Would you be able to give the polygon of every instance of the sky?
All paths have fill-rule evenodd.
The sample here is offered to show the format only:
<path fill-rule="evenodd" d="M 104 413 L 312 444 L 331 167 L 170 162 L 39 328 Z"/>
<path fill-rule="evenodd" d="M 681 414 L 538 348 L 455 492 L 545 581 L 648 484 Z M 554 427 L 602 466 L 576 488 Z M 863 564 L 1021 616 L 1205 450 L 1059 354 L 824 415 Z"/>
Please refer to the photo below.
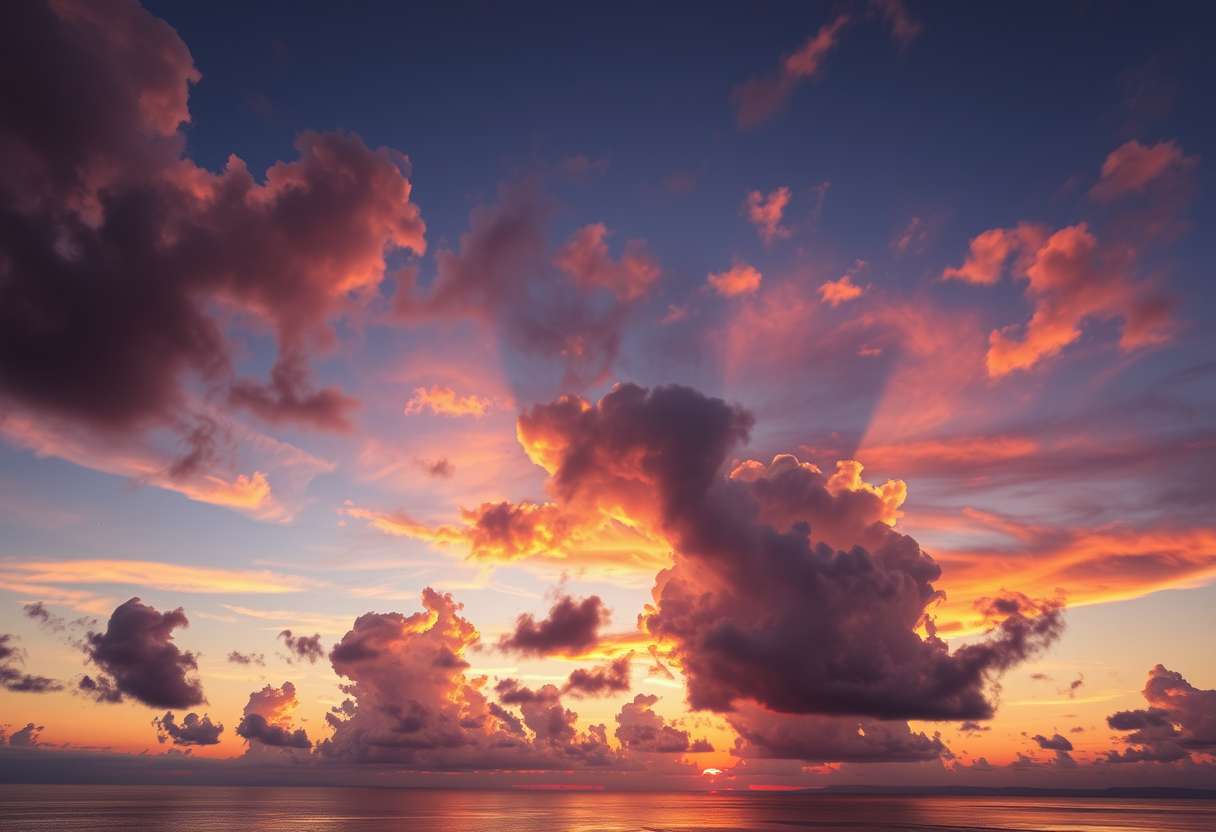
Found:
<path fill-rule="evenodd" d="M 101 782 L 302 783 L 544 788 L 786 789 L 843 786 L 1216 786 L 1216 524 L 1216 293 L 1211 289 L 1215 59 L 1206 41 L 1213 14 L 1201 4 L 1095 3 L 949 6 L 887 0 L 738 7 L 538 4 L 195 4 L 37 0 L 3 5 L 0 89 L 0 779 Z"/>

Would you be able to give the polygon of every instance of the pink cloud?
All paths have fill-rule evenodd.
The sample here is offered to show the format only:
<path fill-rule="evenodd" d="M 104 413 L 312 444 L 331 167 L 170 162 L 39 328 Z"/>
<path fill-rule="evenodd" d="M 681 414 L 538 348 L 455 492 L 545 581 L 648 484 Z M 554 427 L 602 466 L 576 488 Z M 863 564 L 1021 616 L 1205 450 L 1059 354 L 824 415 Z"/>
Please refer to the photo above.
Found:
<path fill-rule="evenodd" d="M 821 298 L 822 302 L 834 307 L 859 298 L 865 290 L 863 286 L 859 286 L 852 282 L 852 275 L 847 274 L 834 281 L 828 281 L 820 285 L 818 292 Z"/>
<path fill-rule="evenodd" d="M 609 232 L 603 223 L 595 223 L 579 229 L 557 253 L 554 264 L 581 286 L 607 288 L 624 301 L 632 301 L 644 296 L 661 274 L 660 264 L 649 254 L 643 241 L 631 240 L 626 243 L 624 252 L 619 260 L 614 262 L 609 254 L 606 239 Z"/>
<path fill-rule="evenodd" d="M 788 187 L 782 186 L 772 191 L 766 196 L 757 190 L 749 193 L 744 205 L 749 221 L 753 224 L 766 244 L 789 237 L 791 233 L 789 228 L 781 225 L 785 210 L 791 198 L 791 193 Z"/>
<path fill-rule="evenodd" d="M 1186 156 L 1175 141 L 1170 140 L 1147 146 L 1132 139 L 1110 153 L 1103 163 L 1099 180 L 1090 191 L 1090 196 L 1099 201 L 1110 201 L 1126 195 L 1141 191 L 1172 172 L 1189 170 L 1198 163 L 1196 157 Z"/>
<path fill-rule="evenodd" d="M 812 78 L 819 74 L 827 57 L 836 46 L 840 32 L 849 22 L 848 16 L 842 14 L 823 26 L 795 52 L 782 58 L 778 70 L 773 74 L 757 77 L 735 87 L 731 96 L 736 109 L 737 124 L 744 129 L 750 129 L 769 119 L 783 108 L 799 82 Z"/>
<path fill-rule="evenodd" d="M 726 271 L 718 273 L 711 273 L 708 277 L 708 283 L 720 296 L 731 298 L 751 294 L 758 290 L 763 276 L 755 267 L 742 263 L 737 263 Z"/>

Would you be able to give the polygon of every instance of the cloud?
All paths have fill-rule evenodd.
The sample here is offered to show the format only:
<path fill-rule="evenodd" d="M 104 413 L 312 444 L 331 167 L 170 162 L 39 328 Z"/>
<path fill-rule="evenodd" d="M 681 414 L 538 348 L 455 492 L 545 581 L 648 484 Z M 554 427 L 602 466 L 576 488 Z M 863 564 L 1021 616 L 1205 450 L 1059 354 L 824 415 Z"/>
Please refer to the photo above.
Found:
<path fill-rule="evenodd" d="M 188 626 L 188 620 L 181 607 L 162 614 L 135 596 L 115 609 L 104 633 L 90 632 L 84 646 L 85 656 L 105 674 L 96 680 L 85 676 L 80 688 L 101 701 L 121 701 L 125 695 L 152 707 L 183 709 L 201 704 L 205 701 L 200 681 L 188 675 L 197 671 L 197 660 L 193 653 L 181 650 L 173 641 L 173 630 Z"/>
<path fill-rule="evenodd" d="M 632 701 L 624 704 L 616 717 L 617 727 L 614 733 L 624 749 L 636 752 L 665 753 L 699 753 L 713 751 L 712 746 L 704 739 L 691 741 L 689 733 L 666 723 L 663 717 L 653 711 L 653 706 L 659 701 L 659 697 L 649 694 L 637 694 Z"/>
<path fill-rule="evenodd" d="M 761 273 L 752 266 L 741 263 L 736 263 L 729 270 L 718 273 L 712 273 L 708 276 L 707 283 L 722 297 L 732 298 L 754 293 L 759 289 L 762 278 Z"/>
<path fill-rule="evenodd" d="M 766 196 L 759 191 L 750 192 L 745 201 L 744 206 L 748 220 L 755 226 L 761 238 L 766 244 L 770 244 L 776 240 L 788 238 L 791 234 L 791 230 L 781 224 L 785 210 L 791 200 L 791 193 L 788 187 L 782 186 L 771 192 Z"/>
<path fill-rule="evenodd" d="M 227 661 L 234 664 L 247 665 L 255 664 L 259 666 L 264 666 L 265 662 L 264 654 L 258 653 L 244 653 L 235 650 L 228 652 Z"/>
<path fill-rule="evenodd" d="M 824 282 L 819 286 L 818 291 L 822 302 L 835 308 L 842 304 L 859 298 L 866 289 L 852 282 L 852 275 L 846 274 L 837 280 Z"/>
<path fill-rule="evenodd" d="M 837 44 L 840 32 L 849 22 L 849 18 L 842 14 L 823 26 L 796 51 L 783 57 L 776 72 L 753 78 L 733 89 L 730 97 L 735 107 L 737 124 L 741 129 L 751 129 L 766 121 L 783 109 L 798 84 L 820 74 L 824 61 Z"/>
<path fill-rule="evenodd" d="M 562 367 L 564 388 L 579 388 L 603 379 L 613 366 L 620 348 L 623 327 L 632 309 L 631 292 L 618 284 L 621 293 L 604 299 L 597 286 L 571 280 L 555 267 L 545 239 L 553 205 L 533 180 L 503 185 L 495 202 L 477 206 L 472 212 L 469 230 L 461 236 L 457 250 L 441 250 L 436 254 L 437 274 L 428 287 L 418 287 L 416 277 L 400 285 L 394 305 L 399 316 L 409 321 L 436 322 L 464 319 L 479 322 L 527 355 Z M 631 280 L 648 271 L 637 247 L 613 268 L 631 270 Z M 614 279 L 624 273 L 613 270 Z M 596 280 L 606 273 L 597 270 Z"/>
<path fill-rule="evenodd" d="M 1132 139 L 1111 152 L 1104 161 L 1099 180 L 1090 191 L 1090 196 L 1097 201 L 1107 202 L 1145 190 L 1155 183 L 1175 173 L 1185 172 L 1195 167 L 1199 160 L 1195 157 L 1186 155 L 1174 140 L 1163 141 L 1147 146 Z"/>
<path fill-rule="evenodd" d="M 318 427 L 343 428 L 351 400 L 333 389 L 312 390 L 305 359 L 311 348 L 334 340 L 330 322 L 357 299 L 371 296 L 384 276 L 386 253 L 401 250 L 423 253 L 425 225 L 412 201 L 405 156 L 387 149 L 371 150 L 354 134 L 305 132 L 296 139 L 297 160 L 273 164 L 260 182 L 235 155 L 218 174 L 200 167 L 184 155 L 189 86 L 201 78 L 184 43 L 169 26 L 132 2 L 102 14 L 92 4 L 71 1 L 6 10 L 6 28 L 26 34 L 4 57 L 5 97 L 15 102 L 0 136 L 10 161 L 0 179 L 0 247 L 9 271 L 0 303 L 0 393 L 34 411 L 89 427 L 102 436 L 163 427 L 188 435 L 198 424 L 183 386 L 192 378 L 219 392 L 231 385 L 233 401 L 274 422 L 295 421 Z M 234 306 L 273 329 L 280 350 L 269 386 L 234 379 L 229 344 L 214 310 Z"/>
<path fill-rule="evenodd" d="M 630 665 L 634 654 L 630 653 L 605 665 L 589 669 L 578 668 L 571 672 L 562 691 L 581 697 L 603 696 L 628 691 L 630 687 Z"/>
<path fill-rule="evenodd" d="M 335 671 L 345 679 L 349 703 L 327 715 L 334 735 L 319 746 L 323 757 L 357 762 L 389 763 L 413 769 L 562 769 L 612 765 L 616 755 L 607 743 L 602 725 L 579 731 L 574 713 L 561 706 L 559 690 L 550 684 L 536 691 L 520 687 L 516 680 L 503 680 L 498 687 L 507 704 L 520 704 L 522 718 L 496 703 L 488 702 L 481 688 L 485 677 L 469 679 L 464 653 L 478 643 L 479 635 L 452 597 L 427 588 L 421 596 L 425 610 L 409 616 L 399 613 L 363 614 L 329 654 Z"/>
<path fill-rule="evenodd" d="M 583 653 L 595 645 L 599 639 L 599 629 L 609 621 L 609 611 L 598 596 L 593 595 L 576 602 L 571 596 L 563 596 L 551 607 L 548 617 L 538 622 L 531 614 L 523 614 L 518 617 L 513 632 L 502 637 L 499 642 L 499 649 L 528 655 L 575 654 Z"/>
<path fill-rule="evenodd" d="M 46 726 L 38 725 L 32 722 L 28 722 L 24 727 L 14 732 L 7 737 L 7 743 L 10 747 L 17 748 L 33 748 L 39 745 L 39 736 Z M 0 732 L 0 741 L 4 740 L 3 732 Z"/>
<path fill-rule="evenodd" d="M 937 759 L 950 753 L 939 737 L 912 732 L 906 722 L 801 714 L 787 714 L 770 711 L 753 703 L 743 703 L 726 717 L 738 735 L 733 753 L 742 758 L 796 759 L 809 763 L 868 763 L 919 762 Z"/>
<path fill-rule="evenodd" d="M 248 741 L 251 749 L 262 747 L 294 749 L 309 749 L 312 745 L 304 728 L 295 728 L 291 723 L 291 716 L 298 704 L 294 685 L 288 681 L 277 688 L 267 685 L 260 690 L 252 692 L 244 709 L 242 719 L 236 729 L 236 733 Z"/>
<path fill-rule="evenodd" d="M 661 269 L 658 263 L 649 253 L 643 241 L 629 240 L 620 259 L 614 262 L 609 255 L 606 239 L 609 232 L 604 224 L 596 223 L 579 228 L 557 254 L 553 263 L 581 286 L 591 288 L 606 288 L 623 301 L 632 301 L 644 296 L 661 275 Z"/>
<path fill-rule="evenodd" d="M 1190 758 L 1193 752 L 1210 753 L 1216 750 L 1216 690 L 1203 690 L 1194 687 L 1179 673 L 1158 664 L 1150 672 L 1142 693 L 1149 707 L 1145 709 L 1115 712 L 1106 719 L 1109 727 L 1118 731 L 1130 732 L 1122 738 L 1129 747 L 1122 751 L 1108 751 L 1107 760 L 1112 763 L 1137 762 L 1173 762 Z"/>
<path fill-rule="evenodd" d="M 753 419 L 749 413 L 686 388 L 620 385 L 594 406 L 570 396 L 522 413 L 516 430 L 531 458 L 551 473 L 550 490 L 561 505 L 601 502 L 640 522 L 661 526 L 675 548 L 674 564 L 656 577 L 653 606 L 643 616 L 644 629 L 671 649 L 687 680 L 690 706 L 729 712 L 736 700 L 751 699 L 771 709 L 794 713 L 846 714 L 884 719 L 959 719 L 991 717 L 993 706 L 985 695 L 986 685 L 1004 670 L 1047 647 L 1063 627 L 1058 604 L 1003 597 L 986 611 L 991 620 L 989 637 L 951 653 L 933 634 L 923 640 L 915 630 L 940 594 L 933 584 L 941 569 L 914 541 L 882 523 L 902 500 L 902 484 L 877 487 L 862 483 L 857 466 L 846 466 L 832 479 L 790 457 L 770 472 L 747 465 L 748 476 L 720 477 L 728 455 L 747 438 Z M 834 546 L 814 538 L 817 519 L 828 518 Z M 849 634 L 865 632 L 864 644 Z"/>
<path fill-rule="evenodd" d="M 298 592 L 317 586 L 316 581 L 264 570 L 220 569 L 150 561 L 82 559 L 67 561 L 17 561 L 0 563 L 0 578 L 34 584 L 115 584 L 146 587 L 165 591 L 210 594 L 282 594 Z"/>
<path fill-rule="evenodd" d="M 918 37 L 923 30 L 923 25 L 912 17 L 904 0 L 871 0 L 871 6 L 878 14 L 889 29 L 892 37 L 901 45 L 906 46 Z"/>
<path fill-rule="evenodd" d="M 172 712 L 167 712 L 162 716 L 152 721 L 156 728 L 158 742 L 163 743 L 170 739 L 174 745 L 192 746 L 197 745 L 214 745 L 219 743 L 219 738 L 225 727 L 221 724 L 211 722 L 209 715 L 200 716 L 193 712 L 188 713 L 179 725 Z"/>
<path fill-rule="evenodd" d="M 1050 737 L 1046 737 L 1042 735 L 1036 735 L 1032 737 L 1041 749 L 1048 750 L 1069 752 L 1073 750 L 1073 744 L 1065 737 L 1057 733 Z"/>
<path fill-rule="evenodd" d="M 23 662 L 24 653 L 12 644 L 13 636 L 8 634 L 0 634 L 0 688 L 11 692 L 42 693 L 63 690 L 62 684 L 51 678 L 24 673 L 16 667 Z"/>
<path fill-rule="evenodd" d="M 429 388 L 423 387 L 416 388 L 403 409 L 406 415 L 420 414 L 428 410 L 435 415 L 456 417 L 465 416 L 482 417 L 494 406 L 493 400 L 472 394 L 460 396 L 453 388 L 435 385 Z"/>
<path fill-rule="evenodd" d="M 989 377 L 997 378 L 1018 370 L 1029 370 L 1081 338 L 1083 324 L 1091 320 L 1119 320 L 1122 324 L 1119 346 L 1126 351 L 1167 341 L 1173 333 L 1172 301 L 1148 283 L 1135 280 L 1130 274 L 1135 253 L 1118 246 L 1102 246 L 1084 222 L 1049 233 L 1040 227 L 1024 224 L 1012 229 L 991 229 L 971 241 L 971 253 L 962 267 L 946 269 L 942 277 L 983 284 L 996 283 L 1012 257 L 1014 274 L 1027 280 L 1026 293 L 1035 309 L 1025 326 L 1011 326 L 991 332 L 986 361 Z"/>
<path fill-rule="evenodd" d="M 306 660 L 312 665 L 319 659 L 324 657 L 325 651 L 321 644 L 319 632 L 310 637 L 304 636 L 295 636 L 290 628 L 279 632 L 279 638 L 282 639 L 289 653 L 296 659 Z"/>

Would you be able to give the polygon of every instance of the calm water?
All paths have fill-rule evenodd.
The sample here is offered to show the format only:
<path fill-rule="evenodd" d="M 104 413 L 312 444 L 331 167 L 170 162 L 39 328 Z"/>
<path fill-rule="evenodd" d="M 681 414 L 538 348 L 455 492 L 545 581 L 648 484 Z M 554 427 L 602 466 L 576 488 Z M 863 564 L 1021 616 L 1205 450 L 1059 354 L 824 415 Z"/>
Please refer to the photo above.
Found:
<path fill-rule="evenodd" d="M 1210 832 L 1216 829 L 1216 802 L 1085 799 L 662 794 L 637 794 L 381 790 L 369 789 L 180 787 L 37 786 L 0 785 L 0 830 L 133 830 L 137 832 L 212 832 L 232 830 L 255 832 L 368 832 L 381 829 L 414 832 L 534 832 L 569 829 L 584 832 L 716 830 L 847 830 L 851 832 L 937 830 L 960 832 L 987 830 L 1057 830 L 1065 832 Z"/>

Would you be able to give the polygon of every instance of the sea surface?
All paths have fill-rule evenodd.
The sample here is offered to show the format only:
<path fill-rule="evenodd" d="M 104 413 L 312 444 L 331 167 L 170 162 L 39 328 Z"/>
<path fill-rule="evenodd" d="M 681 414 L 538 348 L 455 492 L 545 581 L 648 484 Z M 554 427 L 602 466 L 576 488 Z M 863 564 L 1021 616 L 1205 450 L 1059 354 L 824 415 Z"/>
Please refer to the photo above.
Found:
<path fill-rule="evenodd" d="M 407 832 L 546 832 L 563 831 L 594 832 L 716 830 L 845 830 L 849 832 L 912 831 L 989 832 L 993 830 L 1046 830 L 1076 832 L 1211 832 L 1216 829 L 1216 800 L 1133 800 L 1094 798 L 948 797 L 898 797 L 786 794 L 706 794 L 437 791 L 340 788 L 181 787 L 169 786 L 50 786 L 0 785 L 0 831 L 131 830 L 135 832 L 334 832 L 388 830 Z"/>

